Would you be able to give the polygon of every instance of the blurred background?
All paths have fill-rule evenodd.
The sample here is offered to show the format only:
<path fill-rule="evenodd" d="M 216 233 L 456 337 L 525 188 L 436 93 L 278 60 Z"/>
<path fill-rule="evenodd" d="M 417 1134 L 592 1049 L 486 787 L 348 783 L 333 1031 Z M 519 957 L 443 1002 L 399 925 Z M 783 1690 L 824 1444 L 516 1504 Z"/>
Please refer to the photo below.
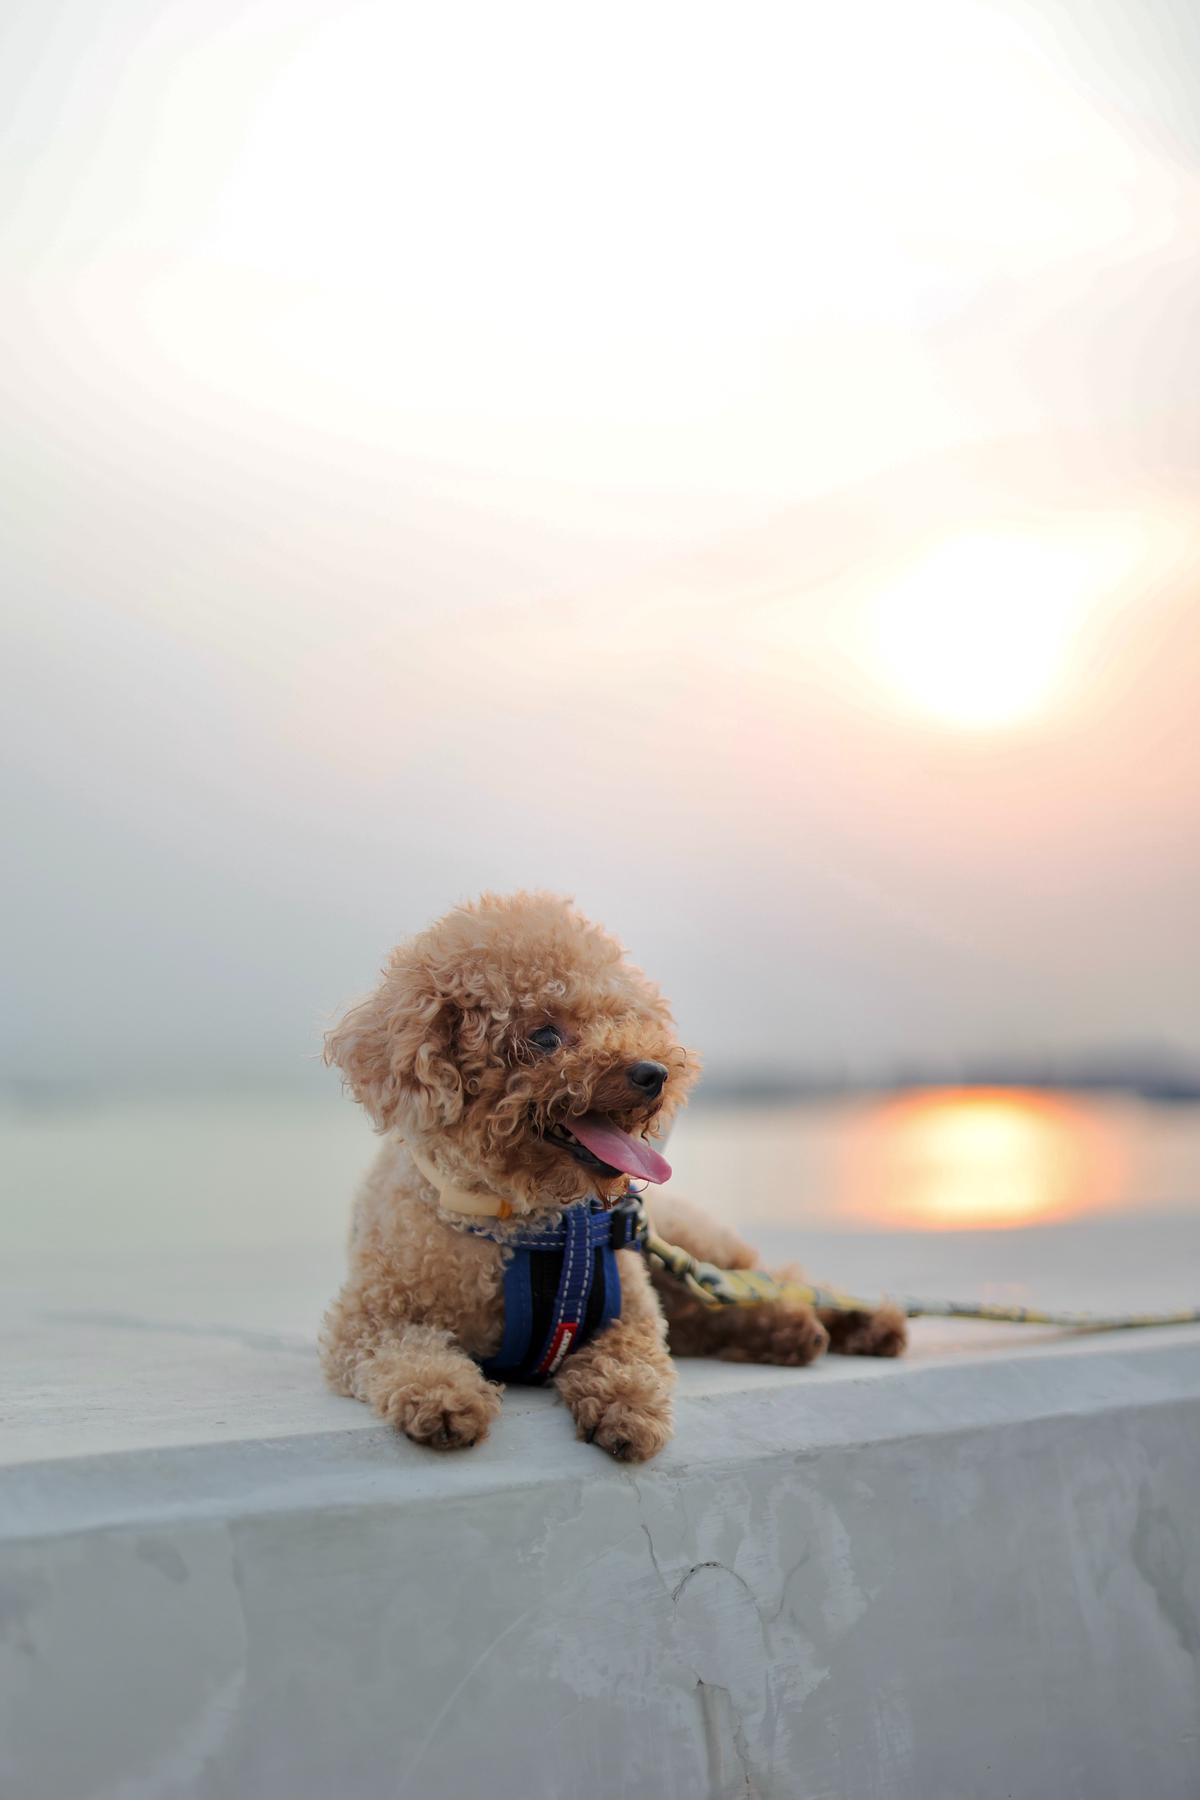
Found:
<path fill-rule="evenodd" d="M 670 1148 L 681 1187 L 743 1221 L 886 1233 L 1200 1217 L 1200 514 L 1200 15 L 1188 0 L 802 5 L 385 5 L 326 0 L 115 0 L 99 12 L 54 0 L 11 0 L 0 28 L 0 341 L 7 955 L 0 1038 L 1 1242 L 26 1249 L 338 1243 L 372 1134 L 318 1058 L 326 1024 L 370 985 L 391 943 L 482 888 L 567 891 L 661 981 L 710 1074 Z"/>

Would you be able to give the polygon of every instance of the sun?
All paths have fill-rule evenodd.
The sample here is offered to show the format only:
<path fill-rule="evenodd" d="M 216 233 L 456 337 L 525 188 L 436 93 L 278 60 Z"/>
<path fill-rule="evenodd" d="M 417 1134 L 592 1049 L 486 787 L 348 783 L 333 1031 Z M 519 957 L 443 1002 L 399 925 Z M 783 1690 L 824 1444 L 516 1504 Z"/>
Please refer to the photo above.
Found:
<path fill-rule="evenodd" d="M 965 729 L 992 729 L 1014 725 L 1045 709 L 1062 687 L 1069 652 L 1085 603 L 1098 586 L 1095 555 L 1079 546 L 1027 538 L 980 534 L 945 541 L 877 597 L 868 614 L 869 657 L 878 679 L 913 708 L 946 724 Z"/>
<path fill-rule="evenodd" d="M 1120 1191 L 1121 1169 L 1116 1147 L 1098 1117 L 1063 1096 L 1004 1089 L 931 1090 L 885 1101 L 866 1126 L 856 1171 L 859 1210 L 877 1220 L 910 1228 L 1002 1228 L 1050 1222 L 1106 1208 Z"/>

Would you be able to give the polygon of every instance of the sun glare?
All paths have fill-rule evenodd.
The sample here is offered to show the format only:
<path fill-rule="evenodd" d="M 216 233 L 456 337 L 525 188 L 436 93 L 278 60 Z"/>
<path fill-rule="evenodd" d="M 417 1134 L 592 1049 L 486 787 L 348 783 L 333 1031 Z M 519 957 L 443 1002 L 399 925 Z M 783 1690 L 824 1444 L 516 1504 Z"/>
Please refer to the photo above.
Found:
<path fill-rule="evenodd" d="M 922 1093 L 885 1103 L 866 1132 L 864 1162 L 855 1184 L 863 1210 L 875 1219 L 904 1226 L 932 1228 L 999 1228 L 1044 1223 L 1105 1207 L 1119 1192 L 1119 1169 L 1114 1147 L 1093 1117 L 1060 1096 L 1009 1090 L 953 1090 Z"/>
<path fill-rule="evenodd" d="M 1104 586 L 1096 555 L 1076 546 L 1008 537 L 980 535 L 948 540 L 877 598 L 870 617 L 871 656 L 879 678 L 906 702 L 927 715 L 963 729 L 985 729 L 1014 725 L 1048 706 L 1061 686 L 1071 642 L 1086 601 Z"/>

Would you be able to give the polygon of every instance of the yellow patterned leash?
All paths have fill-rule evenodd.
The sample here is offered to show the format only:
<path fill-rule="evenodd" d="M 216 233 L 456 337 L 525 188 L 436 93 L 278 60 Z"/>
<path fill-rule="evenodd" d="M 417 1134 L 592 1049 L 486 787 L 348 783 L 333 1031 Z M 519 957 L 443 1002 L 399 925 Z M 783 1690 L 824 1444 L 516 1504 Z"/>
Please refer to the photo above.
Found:
<path fill-rule="evenodd" d="M 800 1281 L 780 1281 L 760 1271 L 726 1270 L 704 1261 L 659 1237 L 646 1222 L 641 1239 L 643 1249 L 705 1304 L 742 1306 L 773 1302 L 784 1302 L 844 1312 L 874 1312 L 881 1303 Z M 908 1317 L 944 1317 L 1051 1326 L 1081 1331 L 1112 1331 L 1200 1323 L 1200 1308 L 1167 1313 L 1104 1315 L 982 1303 L 888 1297 L 887 1303 L 895 1306 Z"/>

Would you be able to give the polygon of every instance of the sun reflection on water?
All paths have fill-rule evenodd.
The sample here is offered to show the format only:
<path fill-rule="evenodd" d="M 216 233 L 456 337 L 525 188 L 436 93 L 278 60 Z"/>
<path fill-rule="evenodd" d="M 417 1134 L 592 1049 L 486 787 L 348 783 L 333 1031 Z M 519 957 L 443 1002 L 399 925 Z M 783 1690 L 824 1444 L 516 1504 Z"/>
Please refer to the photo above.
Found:
<path fill-rule="evenodd" d="M 960 1089 L 922 1092 L 885 1101 L 865 1124 L 854 1160 L 852 1210 L 877 1222 L 917 1228 L 996 1228 L 1049 1222 L 1104 1209 L 1119 1199 L 1123 1162 L 1117 1144 L 1094 1114 L 1064 1096 L 1003 1089 Z"/>

